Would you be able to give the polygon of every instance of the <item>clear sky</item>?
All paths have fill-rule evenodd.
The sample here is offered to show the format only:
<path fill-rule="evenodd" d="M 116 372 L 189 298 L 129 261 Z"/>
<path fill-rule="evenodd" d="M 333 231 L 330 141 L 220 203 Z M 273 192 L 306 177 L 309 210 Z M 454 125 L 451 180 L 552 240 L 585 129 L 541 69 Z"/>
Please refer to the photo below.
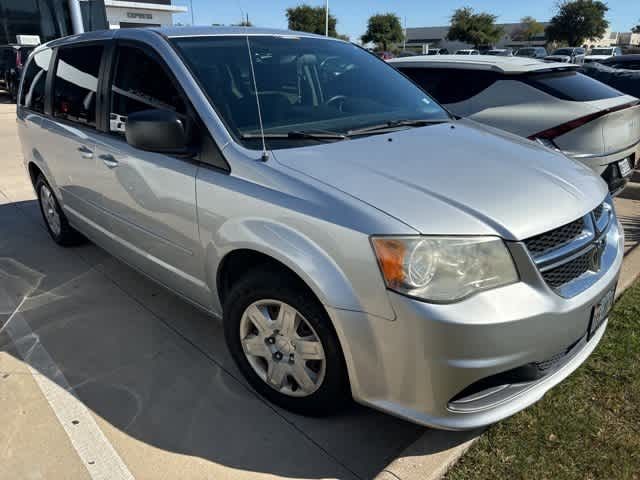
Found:
<path fill-rule="evenodd" d="M 339 33 L 346 34 L 356 41 L 365 32 L 367 19 L 375 13 L 395 12 L 410 27 L 446 25 L 453 10 L 461 6 L 470 6 L 477 10 L 490 12 L 498 16 L 498 22 L 517 22 L 521 17 L 529 15 L 541 21 L 546 21 L 552 17 L 557 0 L 434 0 L 430 1 L 422 0 L 330 0 L 330 10 L 338 19 L 337 29 Z M 285 12 L 286 8 L 304 3 L 315 6 L 325 5 L 323 0 L 310 0 L 306 2 L 298 0 L 173 0 L 174 5 L 183 5 L 189 8 L 192 1 L 196 25 L 209 25 L 213 23 L 230 24 L 240 22 L 241 12 L 248 13 L 251 22 L 257 26 L 279 28 L 287 28 Z M 605 0 L 609 7 L 608 19 L 614 31 L 629 31 L 631 27 L 640 23 L 640 0 Z M 174 21 L 191 24 L 191 15 L 174 15 Z"/>

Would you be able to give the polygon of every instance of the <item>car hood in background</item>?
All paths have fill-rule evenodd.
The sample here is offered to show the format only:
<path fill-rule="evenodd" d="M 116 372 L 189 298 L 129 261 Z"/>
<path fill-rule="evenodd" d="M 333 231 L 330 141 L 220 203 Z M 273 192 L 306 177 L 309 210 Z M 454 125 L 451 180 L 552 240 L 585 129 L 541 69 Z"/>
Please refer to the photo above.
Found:
<path fill-rule="evenodd" d="M 558 62 L 571 62 L 571 56 L 555 55 L 552 55 L 544 57 L 544 60 L 546 60 Z"/>
<path fill-rule="evenodd" d="M 454 124 L 448 123 L 320 145 L 273 151 L 274 158 L 281 164 L 340 190 L 398 219 L 422 233 L 438 235 L 499 235 L 506 239 L 521 240 L 573 221 L 597 206 L 605 197 L 607 190 L 603 181 L 581 164 L 519 137 L 462 120 Z"/>

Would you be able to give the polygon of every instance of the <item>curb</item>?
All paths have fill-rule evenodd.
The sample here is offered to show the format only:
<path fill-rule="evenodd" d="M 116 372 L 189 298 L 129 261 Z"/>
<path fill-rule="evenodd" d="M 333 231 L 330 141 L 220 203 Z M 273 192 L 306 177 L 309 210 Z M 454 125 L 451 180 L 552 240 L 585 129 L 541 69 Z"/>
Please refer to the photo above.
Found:
<path fill-rule="evenodd" d="M 481 436 L 485 429 L 466 432 L 448 432 L 429 429 L 410 445 L 394 460 L 377 475 L 374 480 L 440 480 L 447 472 Z M 640 244 L 635 246 L 625 255 L 616 292 L 616 300 L 640 277 Z M 434 446 L 445 446 L 439 451 L 434 451 Z"/>

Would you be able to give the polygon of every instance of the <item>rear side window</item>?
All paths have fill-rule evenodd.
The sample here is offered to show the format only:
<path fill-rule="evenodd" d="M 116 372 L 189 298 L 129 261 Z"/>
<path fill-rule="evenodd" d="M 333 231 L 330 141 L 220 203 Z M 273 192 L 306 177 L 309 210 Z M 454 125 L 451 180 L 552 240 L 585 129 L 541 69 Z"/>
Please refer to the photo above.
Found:
<path fill-rule="evenodd" d="M 530 74 L 524 77 L 524 82 L 559 99 L 565 100 L 582 102 L 587 101 L 593 101 L 617 97 L 624 94 L 596 80 L 575 71 L 564 71 L 558 72 Z"/>
<path fill-rule="evenodd" d="M 112 87 L 112 95 L 110 115 L 110 131 L 124 134 L 126 126 L 126 119 L 130 113 L 152 109 L 168 109 L 186 117 L 186 104 L 176 87 L 174 81 L 167 73 L 155 56 L 135 47 L 121 46 L 119 50 L 115 76 Z"/>
<path fill-rule="evenodd" d="M 30 62 L 24 75 L 20 104 L 26 108 L 39 113 L 44 113 L 45 97 L 45 89 L 46 79 L 52 53 L 50 49 L 46 49 L 35 54 Z"/>
<path fill-rule="evenodd" d="M 443 104 L 452 104 L 468 100 L 482 92 L 500 79 L 500 75 L 493 72 L 458 69 L 420 68 L 409 68 L 400 68 L 400 71 L 410 78 L 438 101 Z"/>
<path fill-rule="evenodd" d="M 77 123 L 94 127 L 96 123 L 96 100 L 99 72 L 103 49 L 103 45 L 89 45 L 91 46 L 69 47 L 59 49 L 54 84 L 53 109 L 54 116 Z"/>

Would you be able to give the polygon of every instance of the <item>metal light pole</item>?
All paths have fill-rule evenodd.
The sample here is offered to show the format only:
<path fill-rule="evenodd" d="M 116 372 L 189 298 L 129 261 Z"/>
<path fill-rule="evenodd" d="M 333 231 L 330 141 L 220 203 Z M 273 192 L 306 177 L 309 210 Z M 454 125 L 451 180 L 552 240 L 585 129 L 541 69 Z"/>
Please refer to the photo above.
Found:
<path fill-rule="evenodd" d="M 193 4 L 193 0 L 190 0 L 191 18 L 191 25 L 194 26 L 194 15 Z"/>
<path fill-rule="evenodd" d="M 329 0 L 326 0 L 325 5 L 325 36 L 329 37 Z"/>

